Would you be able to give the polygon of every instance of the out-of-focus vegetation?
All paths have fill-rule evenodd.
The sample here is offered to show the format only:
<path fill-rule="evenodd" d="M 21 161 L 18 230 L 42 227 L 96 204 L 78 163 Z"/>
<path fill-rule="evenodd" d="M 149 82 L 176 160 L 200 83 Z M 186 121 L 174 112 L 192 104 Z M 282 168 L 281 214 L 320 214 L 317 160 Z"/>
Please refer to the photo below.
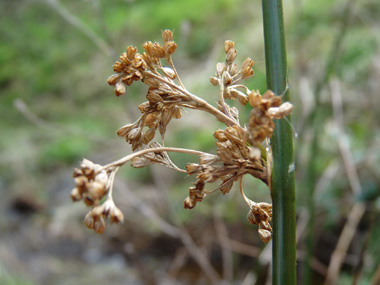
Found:
<path fill-rule="evenodd" d="M 191 211 L 183 209 L 183 200 L 193 179 L 159 167 L 140 169 L 123 168 L 116 183 L 115 196 L 126 217 L 125 225 L 109 227 L 103 236 L 95 235 L 81 225 L 86 209 L 69 201 L 72 170 L 84 156 L 99 163 L 106 163 L 131 152 L 126 144 L 116 136 L 115 131 L 124 124 L 135 120 L 138 115 L 137 105 L 144 101 L 145 90 L 135 86 L 128 89 L 126 97 L 116 98 L 106 81 L 114 62 L 127 45 L 139 45 L 146 40 L 160 40 L 161 29 L 173 29 L 178 48 L 174 60 L 187 88 L 212 103 L 217 102 L 218 90 L 209 85 L 209 76 L 213 75 L 216 62 L 223 58 L 223 42 L 227 39 L 235 40 L 241 61 L 248 55 L 255 61 L 255 75 L 247 86 L 265 91 L 265 71 L 260 2 L 240 0 L 188 1 L 118 1 L 84 0 L 48 1 L 2 0 L 0 4 L 0 194 L 0 284 L 158 284 L 171 281 L 180 284 L 209 284 L 210 275 L 240 284 L 243 280 L 264 284 L 269 280 L 270 248 L 265 248 L 246 219 L 246 211 L 237 193 L 211 195 Z M 295 140 L 299 247 L 298 258 L 300 282 L 304 280 L 308 215 L 311 203 L 314 208 L 313 246 L 311 267 L 314 284 L 321 284 L 328 273 L 330 262 L 339 240 L 346 239 L 341 235 L 355 204 L 364 203 L 364 211 L 352 229 L 354 234 L 343 256 L 336 284 L 351 284 L 356 277 L 360 284 L 371 284 L 380 273 L 379 261 L 380 155 L 380 115 L 376 110 L 380 104 L 380 70 L 379 27 L 380 7 L 376 0 L 348 1 L 327 1 L 295 0 L 284 1 L 291 99 L 295 107 L 291 121 L 298 136 Z M 219 126 L 214 120 L 198 112 L 191 112 L 169 126 L 166 145 L 210 151 L 214 149 L 213 131 Z M 270 201 L 265 186 L 246 178 L 244 185 L 254 201 Z M 175 154 L 172 159 L 182 167 L 195 158 Z M 241 107 L 241 121 L 247 120 L 250 109 Z M 208 261 L 204 264 L 194 257 L 193 252 L 201 253 Z M 171 226 L 181 230 L 182 236 L 172 235 Z M 318 142 L 317 147 L 311 147 L 316 135 Z M 310 184 L 310 169 L 314 178 Z"/>

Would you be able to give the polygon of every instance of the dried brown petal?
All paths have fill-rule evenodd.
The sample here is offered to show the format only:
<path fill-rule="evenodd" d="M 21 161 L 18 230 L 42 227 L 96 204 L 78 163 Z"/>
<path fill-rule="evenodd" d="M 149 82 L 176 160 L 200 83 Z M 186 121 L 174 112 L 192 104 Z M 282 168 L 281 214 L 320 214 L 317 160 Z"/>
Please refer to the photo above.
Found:
<path fill-rule="evenodd" d="M 168 41 L 170 42 L 165 42 L 164 45 L 164 53 L 167 58 L 169 57 L 176 51 L 177 45 L 174 41 Z"/>
<path fill-rule="evenodd" d="M 211 77 L 210 79 L 210 83 L 214 86 L 215 86 L 219 85 L 219 81 L 218 78 L 214 77 Z"/>
<path fill-rule="evenodd" d="M 134 79 L 134 74 L 130 74 L 126 76 L 123 76 L 121 79 L 121 80 L 123 83 L 129 86 L 133 83 Z"/>
<path fill-rule="evenodd" d="M 270 216 L 268 217 L 272 217 L 272 204 L 270 204 L 265 202 L 261 202 L 256 205 L 258 206 Z"/>
<path fill-rule="evenodd" d="M 248 97 L 244 95 L 245 96 L 238 96 L 238 98 L 239 102 L 243 105 L 246 105 L 248 102 Z"/>
<path fill-rule="evenodd" d="M 121 76 L 121 74 L 112 74 L 112 75 L 108 77 L 107 82 L 110 85 L 115 85 L 119 80 Z"/>
<path fill-rule="evenodd" d="M 148 159 L 144 157 L 136 157 L 131 160 L 131 166 L 135 168 L 142 168 L 152 164 L 152 162 Z"/>
<path fill-rule="evenodd" d="M 163 31 L 162 36 L 164 42 L 173 41 L 173 35 L 172 31 L 171 31 L 167 29 Z"/>
<path fill-rule="evenodd" d="M 163 102 L 163 100 L 161 96 L 153 92 L 150 92 L 150 89 L 149 91 L 146 96 L 146 97 L 149 101 L 150 102 L 155 103 L 159 102 Z"/>
<path fill-rule="evenodd" d="M 157 119 L 157 114 L 159 113 L 155 112 L 153 113 L 148 114 L 145 120 L 145 125 L 149 127 L 150 128 L 154 127 L 156 125 Z"/>
<path fill-rule="evenodd" d="M 95 176 L 94 180 L 106 186 L 108 182 L 108 176 L 105 170 L 104 170 L 100 172 Z"/>
<path fill-rule="evenodd" d="M 225 135 L 223 130 L 217 130 L 214 132 L 214 136 L 218 141 L 223 142 L 227 141 L 228 139 L 226 135 Z"/>
<path fill-rule="evenodd" d="M 265 243 L 267 243 L 271 240 L 272 236 L 271 232 L 267 230 L 263 229 L 259 229 L 258 231 L 260 239 Z"/>
<path fill-rule="evenodd" d="M 158 111 L 161 111 L 163 109 L 164 105 L 164 103 L 162 102 L 158 102 L 156 105 L 155 109 Z"/>
<path fill-rule="evenodd" d="M 144 62 L 145 62 L 147 68 L 151 69 L 149 70 L 154 70 L 155 68 L 154 64 L 155 64 L 148 54 L 147 53 L 143 53 L 141 56 L 141 57 L 143 61 Z"/>
<path fill-rule="evenodd" d="M 216 68 L 217 76 L 221 76 L 225 69 L 225 63 L 217 63 Z"/>
<path fill-rule="evenodd" d="M 117 61 L 113 66 L 113 67 L 114 72 L 121 73 L 119 72 L 123 72 L 122 71 L 125 66 L 126 65 L 121 62 Z"/>
<path fill-rule="evenodd" d="M 155 57 L 153 49 L 153 45 L 155 45 L 150 41 L 148 41 L 144 43 L 143 46 L 144 49 L 149 58 L 151 58 Z"/>
<path fill-rule="evenodd" d="M 230 40 L 226 40 L 224 45 L 225 53 L 227 54 L 229 51 L 230 50 L 234 48 L 235 47 L 235 43 L 234 42 Z"/>
<path fill-rule="evenodd" d="M 120 57 L 120 61 L 126 65 L 128 65 L 132 62 L 128 59 L 127 54 L 127 53 L 123 53 Z"/>
<path fill-rule="evenodd" d="M 189 197 L 187 197 L 184 201 L 184 208 L 187 209 L 192 209 L 194 208 L 196 204 L 195 200 Z"/>
<path fill-rule="evenodd" d="M 223 182 L 220 187 L 220 191 L 224 194 L 225 194 L 229 193 L 233 185 L 233 180 L 231 179 L 228 180 Z"/>
<path fill-rule="evenodd" d="M 72 201 L 77 202 L 75 201 L 80 201 L 82 199 L 82 195 L 78 188 L 74 188 L 71 192 L 70 196 L 72 200 Z"/>
<path fill-rule="evenodd" d="M 150 103 L 149 102 L 145 102 L 141 104 L 138 107 L 141 113 L 145 113 L 149 112 L 152 108 Z"/>
<path fill-rule="evenodd" d="M 230 74 L 232 76 L 236 75 L 238 72 L 238 68 L 236 63 L 231 64 L 233 65 L 229 65 L 227 70 Z"/>
<path fill-rule="evenodd" d="M 187 173 L 190 175 L 196 173 L 197 173 L 201 170 L 201 166 L 199 164 L 189 163 L 191 164 L 187 164 L 186 167 Z"/>
<path fill-rule="evenodd" d="M 231 75 L 227 72 L 224 72 L 223 75 L 223 84 L 226 86 L 230 85 L 232 83 L 232 79 Z"/>
<path fill-rule="evenodd" d="M 218 156 L 216 155 L 208 154 L 204 154 L 200 156 L 200 164 L 211 164 L 218 160 Z"/>
<path fill-rule="evenodd" d="M 85 217 L 84 221 L 84 225 L 88 228 L 90 229 L 94 229 L 94 224 L 95 222 L 93 217 L 90 213 L 90 211 Z"/>
<path fill-rule="evenodd" d="M 158 79 L 151 77 L 147 77 L 145 78 L 144 78 L 143 82 L 151 87 L 156 88 L 154 89 L 158 89 L 160 85 L 160 83 Z"/>
<path fill-rule="evenodd" d="M 252 207 L 251 207 L 247 216 L 248 221 L 252 224 L 254 225 L 258 225 L 259 223 L 255 214 Z"/>
<path fill-rule="evenodd" d="M 153 128 L 149 129 L 146 133 L 145 131 L 143 138 L 143 143 L 146 144 L 147 144 L 154 138 L 155 134 L 155 129 L 151 129 Z"/>
<path fill-rule="evenodd" d="M 114 92 L 115 90 L 115 95 L 118 96 L 119 96 L 123 95 L 126 91 L 126 89 L 124 83 L 120 81 L 118 81 L 115 85 Z"/>
<path fill-rule="evenodd" d="M 267 90 L 262 96 L 263 99 L 270 99 L 276 96 L 275 95 L 273 92 L 274 91 L 268 90 Z"/>
<path fill-rule="evenodd" d="M 80 166 L 82 170 L 82 171 L 86 169 L 93 170 L 95 169 L 95 164 L 91 161 L 87 159 L 83 159 Z"/>
<path fill-rule="evenodd" d="M 137 48 L 132 46 L 128 46 L 127 49 L 127 57 L 131 62 L 134 59 L 137 52 Z"/>
<path fill-rule="evenodd" d="M 95 221 L 93 230 L 97 233 L 102 234 L 104 233 L 106 227 L 104 218 L 102 217 L 101 217 Z"/>
<path fill-rule="evenodd" d="M 164 74 L 168 77 L 173 80 L 174 79 L 176 78 L 176 74 L 172 68 L 167 67 L 163 67 L 162 70 Z"/>
<path fill-rule="evenodd" d="M 254 76 L 254 72 L 252 68 L 246 67 L 248 68 L 243 69 L 241 72 L 241 79 L 246 79 L 252 76 L 253 74 Z"/>
<path fill-rule="evenodd" d="M 122 127 L 117 131 L 117 135 L 121 137 L 123 137 L 127 135 L 132 129 L 136 127 L 136 125 L 134 124 L 128 124 Z"/>
<path fill-rule="evenodd" d="M 115 206 L 111 211 L 110 214 L 110 219 L 111 223 L 122 223 L 124 220 L 124 216 L 120 209 Z"/>
<path fill-rule="evenodd" d="M 252 67 L 254 64 L 253 60 L 251 58 L 247 57 L 242 64 L 241 69 L 243 70 L 247 68 L 252 68 Z"/>
<path fill-rule="evenodd" d="M 292 104 L 288 102 L 285 102 L 281 104 L 279 108 L 280 109 L 280 113 L 282 116 L 283 117 L 288 116 L 291 112 L 293 108 L 293 105 Z"/>
<path fill-rule="evenodd" d="M 159 131 L 161 135 L 164 135 L 166 131 L 166 127 L 170 121 L 172 116 L 172 113 L 170 109 L 164 109 L 162 113 L 161 118 L 159 125 Z"/>
<path fill-rule="evenodd" d="M 227 52 L 226 57 L 227 64 L 228 63 L 232 63 L 236 58 L 237 54 L 237 50 L 233 48 L 232 48 Z"/>
<path fill-rule="evenodd" d="M 181 108 L 176 106 L 173 110 L 172 113 L 173 118 L 178 119 L 180 119 L 182 116 L 181 112 Z"/>
<path fill-rule="evenodd" d="M 259 148 L 254 147 L 250 147 L 249 150 L 249 159 L 252 161 L 259 160 L 261 157 L 261 152 Z"/>
<path fill-rule="evenodd" d="M 81 169 L 75 168 L 73 172 L 73 176 L 74 178 L 77 177 L 82 176 L 82 172 Z"/>
<path fill-rule="evenodd" d="M 128 140 L 134 140 L 138 139 L 141 135 L 140 129 L 139 129 L 135 128 L 137 129 L 132 129 L 128 134 L 127 136 Z"/>
<path fill-rule="evenodd" d="M 257 108 L 259 107 L 261 102 L 261 97 L 262 99 L 261 95 L 253 90 L 248 93 L 248 99 L 249 103 L 252 107 Z"/>

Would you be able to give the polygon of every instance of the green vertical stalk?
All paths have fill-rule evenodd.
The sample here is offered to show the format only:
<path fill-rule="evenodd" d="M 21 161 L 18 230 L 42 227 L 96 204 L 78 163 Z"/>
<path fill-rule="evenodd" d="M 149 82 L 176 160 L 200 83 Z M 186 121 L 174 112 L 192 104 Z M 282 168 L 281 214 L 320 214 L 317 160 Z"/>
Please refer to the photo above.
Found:
<path fill-rule="evenodd" d="M 272 185 L 273 211 L 273 254 L 272 252 L 273 263 L 272 284 L 284 284 L 289 285 L 296 284 L 296 234 L 295 201 L 294 166 L 292 133 L 292 129 L 289 122 L 283 119 L 275 121 L 275 130 L 271 141 L 273 156 Z M 284 28 L 282 4 L 282 0 L 262 0 L 264 32 L 267 88 L 271 90 L 278 95 L 283 94 L 283 101 L 289 100 L 289 95 L 287 89 L 287 65 Z"/>

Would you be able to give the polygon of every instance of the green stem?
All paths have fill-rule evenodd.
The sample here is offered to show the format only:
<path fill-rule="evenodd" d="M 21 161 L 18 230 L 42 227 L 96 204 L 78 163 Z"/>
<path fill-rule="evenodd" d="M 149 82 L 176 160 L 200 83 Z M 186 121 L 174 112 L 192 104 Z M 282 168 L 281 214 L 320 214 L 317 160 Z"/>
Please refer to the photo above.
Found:
<path fill-rule="evenodd" d="M 294 166 L 293 152 L 292 129 L 290 123 L 283 119 L 275 121 L 275 130 L 272 139 L 273 163 L 272 178 L 273 212 L 273 263 L 272 284 L 284 284 L 289 285 L 296 284 L 296 232 Z M 282 4 L 282 0 L 262 0 L 264 29 L 267 88 L 271 90 L 278 95 L 284 93 L 284 101 L 289 100 L 289 95 L 287 91 L 287 66 Z"/>

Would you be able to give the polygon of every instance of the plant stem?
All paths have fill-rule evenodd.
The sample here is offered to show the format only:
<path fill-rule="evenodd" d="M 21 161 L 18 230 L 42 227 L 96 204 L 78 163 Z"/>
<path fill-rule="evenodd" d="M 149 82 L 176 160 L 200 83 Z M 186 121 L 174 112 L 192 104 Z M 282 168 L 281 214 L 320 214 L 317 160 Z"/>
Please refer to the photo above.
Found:
<path fill-rule="evenodd" d="M 191 102 L 192 101 L 197 105 L 197 109 L 205 111 L 213 115 L 221 122 L 227 125 L 228 126 L 233 126 L 237 124 L 237 122 L 233 119 L 229 117 L 225 114 L 214 107 L 201 98 L 195 95 L 194 95 L 185 89 L 171 82 L 159 75 L 157 75 L 151 72 L 148 72 L 151 77 L 155 78 L 164 83 L 175 89 L 188 97 Z M 190 106 L 190 101 L 189 103 Z"/>
<path fill-rule="evenodd" d="M 188 149 L 169 147 L 158 147 L 154 148 L 149 148 L 138 151 L 128 155 L 118 160 L 103 166 L 99 171 L 104 170 L 106 170 L 113 167 L 119 167 L 123 165 L 134 158 L 145 154 L 151 152 L 172 152 L 183 153 L 201 156 L 202 155 L 207 154 L 207 153 L 199 151 Z"/>
<path fill-rule="evenodd" d="M 293 152 L 292 129 L 290 123 L 283 119 L 275 121 L 275 130 L 272 139 L 273 162 L 272 181 L 273 217 L 273 267 L 272 280 L 273 284 L 284 284 L 289 285 L 296 284 L 296 233 L 294 167 Z M 282 0 L 262 0 L 264 32 L 266 69 L 267 83 L 267 88 L 271 90 L 276 94 L 280 94 L 287 90 L 287 65 L 283 17 L 282 4 Z M 286 102 L 289 98 L 289 95 L 286 91 L 283 98 Z"/>

